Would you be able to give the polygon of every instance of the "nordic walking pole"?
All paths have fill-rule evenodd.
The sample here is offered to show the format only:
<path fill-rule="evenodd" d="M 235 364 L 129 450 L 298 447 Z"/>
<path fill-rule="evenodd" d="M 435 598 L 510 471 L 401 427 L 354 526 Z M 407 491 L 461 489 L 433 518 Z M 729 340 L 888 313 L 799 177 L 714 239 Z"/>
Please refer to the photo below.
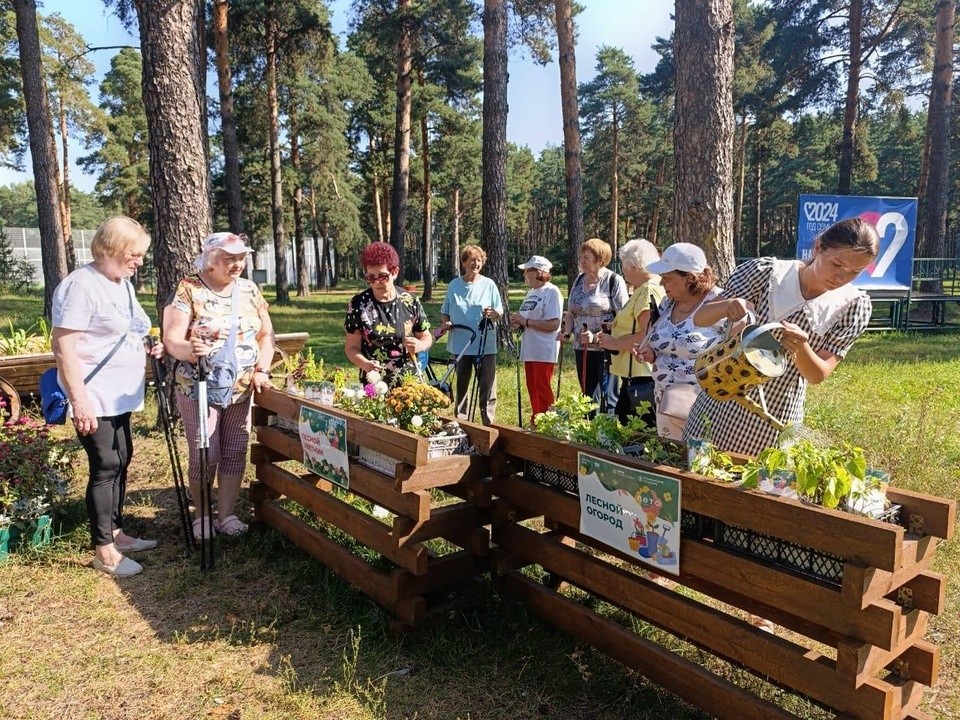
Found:
<path fill-rule="evenodd" d="M 199 511 L 201 520 L 200 527 L 200 568 L 201 572 L 212 570 L 214 566 L 214 559 L 211 488 L 208 476 L 209 453 L 207 377 L 209 368 L 209 359 L 205 356 L 198 358 L 197 369 L 197 384 L 199 452 L 200 464 L 200 504 Z"/>
<path fill-rule="evenodd" d="M 522 397 L 521 394 L 521 378 L 520 367 L 522 362 L 521 358 L 522 352 L 522 343 L 523 333 L 521 328 L 518 333 L 517 340 L 516 370 L 517 380 L 517 394 L 518 416 L 518 426 L 523 429 Z"/>
<path fill-rule="evenodd" d="M 195 542 L 189 515 L 189 506 L 179 454 L 174 433 L 166 390 L 166 369 L 162 361 L 151 354 L 155 391 L 158 407 L 158 414 L 163 431 L 170 461 L 174 487 L 186 548 L 188 553 L 192 552 Z M 148 335 L 148 346 L 152 349 L 157 342 L 157 338 Z"/>
<path fill-rule="evenodd" d="M 586 395 L 586 385 L 587 363 L 587 353 L 588 351 L 587 346 L 582 344 L 581 374 L 581 391 L 583 395 Z M 587 331 L 588 328 L 587 323 L 583 323 L 582 327 L 583 331 Z"/>
<path fill-rule="evenodd" d="M 559 399 L 560 394 L 563 362 L 565 343 L 564 341 L 560 341 L 558 357 L 557 380 L 557 387 L 555 399 Z"/>

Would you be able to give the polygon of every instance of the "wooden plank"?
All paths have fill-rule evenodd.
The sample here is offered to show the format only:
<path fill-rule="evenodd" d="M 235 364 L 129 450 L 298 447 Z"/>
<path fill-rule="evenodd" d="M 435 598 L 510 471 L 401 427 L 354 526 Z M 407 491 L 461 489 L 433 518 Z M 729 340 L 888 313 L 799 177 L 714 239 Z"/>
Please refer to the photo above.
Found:
<path fill-rule="evenodd" d="M 271 387 L 255 395 L 255 401 L 258 406 L 264 407 L 289 420 L 296 421 L 299 417 L 299 408 L 304 405 L 347 420 L 347 441 L 385 454 L 400 461 L 415 465 L 424 465 L 427 461 L 428 444 L 425 438 L 384 424 L 369 421 L 338 408 L 322 405 L 315 401 L 292 395 Z"/>
<path fill-rule="evenodd" d="M 452 417 L 444 417 L 444 420 L 457 422 L 463 430 L 468 436 L 470 444 L 474 447 L 477 453 L 484 456 L 490 456 L 499 433 L 495 427 L 483 425 Z"/>
<path fill-rule="evenodd" d="M 869 686 L 859 692 L 839 677 L 832 662 L 825 658 L 812 659 L 807 648 L 753 627 L 743 620 L 678 593 L 668 590 L 625 570 L 608 564 L 579 550 L 564 545 L 562 538 L 555 536 L 546 537 L 516 524 L 497 531 L 497 539 L 506 549 L 521 555 L 579 587 L 718 656 L 740 665 L 783 686 L 807 695 L 830 707 L 843 708 L 867 717 L 883 712 L 890 701 L 888 688 L 864 679 Z"/>
<path fill-rule="evenodd" d="M 451 455 L 428 460 L 426 464 L 416 467 L 406 464 L 398 465 L 395 476 L 395 487 L 398 492 L 408 492 L 452 485 L 489 476 L 489 459 L 479 455 Z"/>
<path fill-rule="evenodd" d="M 641 673 L 659 685 L 703 709 L 718 720 L 797 720 L 797 716 L 713 674 L 704 668 L 644 639 L 611 621 L 515 572 L 503 576 L 500 581 L 503 591 L 528 605 L 535 614 L 564 631 L 582 639 L 626 666 Z"/>
<path fill-rule="evenodd" d="M 945 607 L 946 593 L 946 579 L 942 574 L 931 572 L 925 572 L 906 582 L 902 587 L 889 594 L 887 598 L 904 606 L 918 609 L 933 614 L 940 614 Z"/>
<path fill-rule="evenodd" d="M 320 531 L 309 526 L 286 511 L 272 503 L 265 503 L 260 506 L 260 519 L 275 529 L 380 605 L 392 611 L 397 604 L 397 598 L 393 584 L 387 574 L 372 567 L 346 548 L 332 540 Z"/>
<path fill-rule="evenodd" d="M 499 432 L 498 444 L 504 452 L 575 474 L 577 451 L 584 451 L 624 465 L 676 478 L 682 482 L 684 509 L 696 512 L 814 549 L 837 554 L 841 550 L 846 560 L 891 571 L 898 570 L 905 531 L 902 527 L 847 513 L 843 513 L 749 490 L 741 490 L 731 485 L 670 467 L 653 464 L 634 458 L 606 453 L 597 449 L 549 438 L 532 432 L 496 426 Z"/>
<path fill-rule="evenodd" d="M 886 668 L 892 672 L 921 683 L 929 687 L 933 687 L 939 682 L 940 664 L 940 647 L 922 639 L 916 642 L 913 646 L 908 648 L 904 653 Z"/>
<path fill-rule="evenodd" d="M 841 596 L 844 603 L 852 607 L 861 609 L 876 600 L 886 597 L 931 567 L 933 563 L 934 553 L 931 552 L 914 564 L 902 568 L 894 573 L 851 563 L 845 563 L 843 573 L 841 588 Z"/>
<path fill-rule="evenodd" d="M 402 570 L 395 570 L 390 576 L 397 598 L 403 598 L 425 594 L 450 587 L 464 581 L 484 571 L 484 563 L 467 551 L 461 551 L 438 558 L 432 559 L 429 570 L 425 575 L 417 576 Z"/>
<path fill-rule="evenodd" d="M 383 523 L 326 492 L 319 491 L 297 476 L 275 465 L 264 465 L 259 468 L 259 479 L 270 487 L 310 510 L 318 517 L 336 526 L 361 543 L 373 549 L 394 563 L 419 576 L 427 571 L 429 557 L 426 548 L 415 543 L 398 548 L 391 539 L 389 530 Z"/>
<path fill-rule="evenodd" d="M 20 394 L 38 394 L 39 376 L 48 369 L 56 366 L 53 352 L 0 357 L 0 374 L 17 389 Z M 295 354 L 302 348 L 309 337 L 308 332 L 279 334 L 275 336 L 276 345 L 289 354 Z M 149 384 L 153 382 L 153 373 L 152 362 L 147 361 L 145 364 L 146 380 Z M 282 359 L 277 351 L 273 359 L 274 366 Z"/>
<path fill-rule="evenodd" d="M 842 681 L 850 687 L 859 688 L 862 684 L 875 676 L 882 669 L 892 664 L 925 636 L 928 627 L 927 614 L 922 614 L 893 650 L 887 650 L 845 638 L 841 639 L 837 645 L 837 674 Z M 919 676 L 909 675 L 910 678 L 921 681 L 933 679 L 924 674 L 920 662 L 915 669 Z M 928 669 L 932 668 L 932 663 L 924 661 L 923 666 Z M 933 684 L 927 681 L 927 685 Z"/>
<path fill-rule="evenodd" d="M 484 524 L 480 510 L 468 503 L 460 503 L 433 509 L 429 518 L 421 521 L 416 521 L 403 517 L 394 518 L 391 536 L 398 547 L 440 537 L 448 538 L 452 536 L 462 537 L 462 533 Z"/>
<path fill-rule="evenodd" d="M 930 496 L 900 488 L 889 487 L 887 493 L 887 498 L 893 503 L 901 505 L 900 521 L 909 527 L 910 515 L 917 515 L 923 519 L 923 534 L 945 539 L 951 539 L 954 535 L 956 520 L 956 500 Z"/>
<path fill-rule="evenodd" d="M 351 461 L 350 466 L 350 491 L 386 508 L 398 515 L 402 515 L 419 521 L 428 518 L 430 514 L 431 499 L 429 493 L 425 491 L 398 494 L 393 487 L 392 478 L 361 464 Z M 258 442 L 273 451 L 283 458 L 302 462 L 302 447 L 297 439 L 274 427 L 258 428 Z"/>

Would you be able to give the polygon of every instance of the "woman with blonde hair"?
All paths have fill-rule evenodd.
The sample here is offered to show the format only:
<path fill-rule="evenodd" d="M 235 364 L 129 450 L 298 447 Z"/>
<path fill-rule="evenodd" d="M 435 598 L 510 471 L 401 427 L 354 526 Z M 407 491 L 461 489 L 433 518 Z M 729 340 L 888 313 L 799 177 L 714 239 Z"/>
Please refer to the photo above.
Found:
<path fill-rule="evenodd" d="M 152 324 L 137 299 L 129 279 L 142 264 L 151 239 L 141 225 L 131 218 L 120 216 L 109 218 L 96 230 L 90 248 L 94 261 L 68 275 L 55 290 L 52 307 L 52 347 L 58 369 L 58 380 L 72 407 L 72 422 L 89 463 L 86 505 L 95 552 L 93 567 L 111 576 L 124 577 L 142 572 L 142 566 L 125 554 L 152 549 L 158 542 L 129 536 L 124 530 L 123 506 L 126 492 L 127 472 L 133 453 L 131 414 L 143 408 L 145 377 L 145 342 Z M 148 351 L 156 357 L 162 357 L 163 347 L 158 344 Z"/>
<path fill-rule="evenodd" d="M 461 325 L 478 331 L 471 341 L 466 331 L 454 327 L 447 341 L 447 351 L 458 358 L 456 370 L 456 411 L 458 417 L 473 420 L 474 404 L 478 405 L 483 425 L 494 423 L 497 399 L 496 376 L 497 342 L 496 323 L 503 313 L 503 305 L 498 287 L 494 281 L 480 273 L 487 260 L 486 252 L 477 245 L 466 245 L 461 252 L 460 257 L 463 274 L 450 282 L 440 310 L 441 324 L 438 331 L 442 335 L 455 325 Z M 476 398 L 468 395 L 471 378 L 476 373 L 478 386 Z"/>
<path fill-rule="evenodd" d="M 621 276 L 606 267 L 612 258 L 612 249 L 608 243 L 598 238 L 591 238 L 581 245 L 578 259 L 579 273 L 572 286 L 568 300 L 568 309 L 560 336 L 561 341 L 573 334 L 578 376 L 582 392 L 599 403 L 602 412 L 612 412 L 618 400 L 619 384 L 614 376 L 609 375 L 610 354 L 598 344 L 598 335 L 608 328 L 616 315 L 626 304 L 628 297 L 626 284 Z"/>

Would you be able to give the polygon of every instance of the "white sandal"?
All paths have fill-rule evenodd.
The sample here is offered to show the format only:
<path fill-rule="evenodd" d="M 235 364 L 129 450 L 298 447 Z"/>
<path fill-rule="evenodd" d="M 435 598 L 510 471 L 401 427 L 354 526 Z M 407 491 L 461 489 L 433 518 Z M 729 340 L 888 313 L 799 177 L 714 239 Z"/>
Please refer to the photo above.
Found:
<path fill-rule="evenodd" d="M 211 519 L 208 515 L 203 517 L 197 517 L 193 522 L 193 535 L 196 540 L 210 539 L 216 536 L 217 524 L 211 523 Z"/>
<path fill-rule="evenodd" d="M 215 522 L 215 528 L 217 532 L 229 536 L 239 536 L 247 531 L 248 525 L 244 523 L 235 515 L 230 515 L 221 520 Z"/>

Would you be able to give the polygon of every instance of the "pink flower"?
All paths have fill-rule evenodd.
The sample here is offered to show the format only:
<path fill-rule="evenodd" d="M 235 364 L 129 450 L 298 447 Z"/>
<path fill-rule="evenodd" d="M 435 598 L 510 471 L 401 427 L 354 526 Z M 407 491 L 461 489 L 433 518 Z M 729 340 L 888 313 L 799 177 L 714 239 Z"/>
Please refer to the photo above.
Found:
<path fill-rule="evenodd" d="M 371 398 L 376 397 L 377 393 L 376 388 L 373 384 L 369 383 L 364 386 L 364 392 L 366 396 Z"/>

